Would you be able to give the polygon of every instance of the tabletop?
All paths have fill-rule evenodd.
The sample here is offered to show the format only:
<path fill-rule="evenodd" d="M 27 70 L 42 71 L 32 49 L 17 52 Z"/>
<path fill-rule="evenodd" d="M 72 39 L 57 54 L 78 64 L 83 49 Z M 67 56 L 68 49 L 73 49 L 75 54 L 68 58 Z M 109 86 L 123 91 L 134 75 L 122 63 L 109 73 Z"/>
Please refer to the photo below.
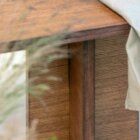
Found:
<path fill-rule="evenodd" d="M 27 39 L 37 37 L 49 36 L 56 33 L 64 31 L 69 31 L 73 34 L 68 38 L 73 38 L 70 40 L 80 40 L 84 40 L 85 38 L 90 39 L 92 35 L 92 37 L 97 37 L 102 34 L 108 34 L 109 30 L 114 33 L 115 31 L 128 29 L 128 25 L 124 19 L 108 8 L 100 2 L 96 0 L 39 0 L 41 1 L 35 0 L 14 0 L 16 1 L 9 0 L 11 1 L 0 2 L 0 42 L 5 42 L 9 41 Z"/>

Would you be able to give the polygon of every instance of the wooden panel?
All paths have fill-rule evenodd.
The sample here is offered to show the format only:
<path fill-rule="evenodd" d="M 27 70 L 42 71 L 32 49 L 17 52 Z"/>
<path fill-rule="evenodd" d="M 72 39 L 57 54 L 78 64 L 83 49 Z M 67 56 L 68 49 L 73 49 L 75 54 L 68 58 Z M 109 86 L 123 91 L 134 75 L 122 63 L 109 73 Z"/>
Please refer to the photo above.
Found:
<path fill-rule="evenodd" d="M 94 41 L 88 41 L 88 42 L 72 44 L 70 45 L 70 49 L 72 52 L 72 57 L 70 60 L 70 108 L 70 140 L 94 140 Z"/>
<path fill-rule="evenodd" d="M 125 45 L 127 38 L 127 36 L 122 35 L 116 36 L 114 36 L 100 40 L 96 40 L 96 69 L 95 73 L 96 77 L 96 82 L 95 87 L 96 85 L 95 107 L 95 134 L 96 140 L 138 140 L 138 113 L 136 112 L 125 110 L 124 104 L 127 91 L 127 58 L 125 49 Z"/>
<path fill-rule="evenodd" d="M 35 76 L 39 76 L 39 80 L 35 81 L 32 87 L 36 87 L 39 83 L 44 83 L 48 84 L 51 88 L 51 92 L 45 92 L 43 96 L 42 95 L 43 102 L 40 102 L 40 97 L 39 99 L 35 98 L 32 96 L 30 96 L 29 106 L 30 124 L 33 119 L 39 119 L 39 124 L 37 129 L 38 135 L 38 139 L 36 140 L 43 140 L 51 136 L 57 136 L 58 140 L 69 140 L 69 89 L 68 84 L 69 86 L 68 79 L 68 66 L 66 65 L 62 65 L 64 66 L 60 66 L 52 68 L 51 67 L 49 74 L 39 74 L 39 71 L 43 68 L 37 69 L 32 68 L 30 71 L 30 78 L 32 78 Z M 61 81 L 50 81 L 46 80 L 46 76 L 48 75 L 52 75 L 61 78 Z"/>
<path fill-rule="evenodd" d="M 44 62 L 47 62 L 48 56 L 49 55 L 45 56 L 46 55 L 42 56 L 40 60 L 35 62 L 34 63 L 32 66 L 32 70 L 44 69 L 43 68 L 45 69 L 47 67 L 51 68 L 58 67 L 65 65 L 68 65 L 68 56 L 66 56 L 68 53 L 68 46 L 66 45 L 59 48 L 63 51 L 64 51 L 64 58 L 58 58 L 50 63 L 48 64 Z M 51 53 L 50 55 L 52 55 Z"/>
<path fill-rule="evenodd" d="M 68 28 L 69 26 L 70 31 L 77 33 L 78 32 L 84 35 L 80 37 L 85 36 L 84 32 L 93 30 L 97 31 L 99 29 L 104 28 L 108 28 L 112 27 L 116 28 L 117 27 L 124 28 L 128 25 L 127 24 L 122 18 L 113 12 L 108 8 L 102 4 L 97 0 L 92 0 L 94 1 L 88 0 L 85 1 L 81 0 L 50 0 L 44 1 L 46 0 L 38 1 L 34 0 L 18 1 L 14 1 L 10 0 L 12 1 L 1 1 L 0 4 L 0 40 L 1 42 L 5 42 L 13 40 L 25 39 L 30 38 L 43 36 L 47 36 L 57 32 Z M 90 33 L 90 37 L 95 34 L 94 32 Z M 105 29 L 102 33 L 106 34 Z M 99 33 L 95 32 L 98 34 L 103 30 L 99 30 Z M 117 29 L 120 30 L 119 28 Z"/>

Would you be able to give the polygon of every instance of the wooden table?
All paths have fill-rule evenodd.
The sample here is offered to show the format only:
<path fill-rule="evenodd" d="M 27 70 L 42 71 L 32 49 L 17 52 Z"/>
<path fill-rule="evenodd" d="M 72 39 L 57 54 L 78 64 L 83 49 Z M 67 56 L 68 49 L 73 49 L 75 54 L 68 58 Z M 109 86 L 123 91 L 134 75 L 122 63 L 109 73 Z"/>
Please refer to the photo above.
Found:
<path fill-rule="evenodd" d="M 70 29 L 69 30 L 73 32 L 63 40 L 65 44 L 69 44 L 69 49 L 73 51 L 72 57 L 69 61 L 69 74 L 70 96 L 70 140 L 95 140 L 95 75 L 95 40 L 113 36 L 119 34 L 128 34 L 129 29 L 129 25 L 121 17 L 99 2 L 95 0 L 80 1 L 76 0 L 51 0 L 41 1 L 31 0 L 29 1 L 8 1 L 2 4 L 2 8 L 0 8 L 0 42 L 7 42 L 17 40 L 29 39 L 29 38 L 49 36 L 49 35 L 54 34 L 60 31 L 65 27 Z M 121 140 L 127 140 L 125 138 Z"/>

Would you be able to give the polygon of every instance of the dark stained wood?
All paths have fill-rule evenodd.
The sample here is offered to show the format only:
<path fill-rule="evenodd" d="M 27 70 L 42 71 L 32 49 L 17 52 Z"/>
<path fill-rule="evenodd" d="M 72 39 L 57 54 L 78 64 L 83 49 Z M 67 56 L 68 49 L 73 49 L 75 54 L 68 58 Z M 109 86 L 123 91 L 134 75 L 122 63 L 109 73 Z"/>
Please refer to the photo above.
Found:
<path fill-rule="evenodd" d="M 74 42 L 91 39 L 99 37 L 102 33 L 105 37 L 105 35 L 113 32 L 120 32 L 120 30 L 124 30 L 128 28 L 128 24 L 119 16 L 101 3 L 97 0 L 70 0 L 72 1 L 66 0 L 48 0 L 38 1 L 34 0 L 20 1 L 10 1 L 5 1 L 0 3 L 0 42 L 6 42 L 14 40 L 19 40 L 32 38 L 37 37 L 49 36 L 56 33 L 66 29 L 73 33 L 69 42 Z M 106 30 L 110 30 L 110 32 L 105 32 Z"/>
<path fill-rule="evenodd" d="M 69 35 L 65 38 L 62 40 L 62 44 L 70 43 L 79 42 L 90 40 L 95 39 L 99 39 L 99 38 L 101 39 L 105 37 L 108 37 L 113 35 L 122 34 L 128 34 L 130 30 L 130 26 L 126 24 L 122 25 L 116 26 L 101 28 L 100 28 L 83 31 L 75 32 Z"/>
<path fill-rule="evenodd" d="M 127 35 L 121 34 L 101 39 L 97 39 L 95 44 L 96 48 L 96 53 L 95 57 L 96 61 L 95 66 L 95 81 L 96 79 L 95 86 L 95 120 L 95 136 L 96 140 L 138 140 L 138 113 L 133 111 L 125 110 L 125 105 L 124 107 L 128 84 L 127 81 L 127 58 L 126 53 L 125 46 L 127 39 Z"/>
<path fill-rule="evenodd" d="M 86 41 L 88 42 L 72 44 L 69 47 L 72 52 L 72 57 L 70 60 L 69 77 L 70 75 L 70 140 L 94 140 L 94 93 L 94 66 L 94 41 Z"/>

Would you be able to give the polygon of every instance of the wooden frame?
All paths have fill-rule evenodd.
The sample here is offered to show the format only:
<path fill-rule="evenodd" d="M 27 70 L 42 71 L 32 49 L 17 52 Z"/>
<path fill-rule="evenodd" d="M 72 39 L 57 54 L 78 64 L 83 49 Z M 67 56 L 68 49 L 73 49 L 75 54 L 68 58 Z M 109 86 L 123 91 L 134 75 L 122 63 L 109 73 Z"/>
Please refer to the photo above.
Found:
<path fill-rule="evenodd" d="M 40 3 L 38 8 L 32 3 L 26 3 L 27 5 L 29 4 L 33 6 L 31 9 L 35 9 L 30 15 L 24 22 L 19 20 L 15 19 L 15 24 L 13 25 L 5 20 L 0 24 L 0 38 L 1 42 L 6 42 L 10 41 L 27 39 L 37 37 L 41 37 L 48 36 L 53 33 L 54 34 L 58 32 L 64 25 L 65 22 L 67 25 L 71 18 L 82 16 L 79 20 L 87 21 L 84 23 L 74 23 L 71 29 L 73 33 L 67 36 L 62 42 L 62 44 L 69 44 L 69 48 L 71 55 L 71 59 L 69 59 L 69 76 L 70 98 L 70 140 L 95 140 L 95 93 L 95 39 L 98 39 L 118 34 L 128 34 L 130 26 L 118 15 L 102 4 L 96 0 L 82 3 L 77 0 L 76 1 L 72 1 L 70 6 L 58 15 L 57 22 L 50 24 L 45 25 L 47 23 L 46 19 L 50 19 L 51 15 L 54 11 L 53 10 L 66 4 L 69 1 L 65 0 L 63 1 L 59 1 L 58 3 L 50 4 L 47 3 L 43 4 Z M 11 11 L 14 11 L 14 3 L 10 2 L 5 4 L 2 9 L 8 9 L 2 16 L 3 19 L 8 19 L 6 15 L 10 15 Z M 16 13 L 21 13 L 26 9 L 26 5 L 21 2 L 21 8 L 16 12 L 15 16 L 19 15 Z M 52 29 L 52 32 L 44 32 L 44 27 Z M 48 6 L 50 7 L 44 9 L 44 5 Z M 9 35 L 9 29 L 12 29 L 12 31 Z M 43 13 L 48 13 L 41 16 L 39 16 Z M 31 25 L 36 25 L 33 29 Z M 23 33 L 19 36 L 19 32 Z M 24 30 L 21 29 L 24 27 Z"/>
<path fill-rule="evenodd" d="M 94 74 L 94 56 L 95 51 L 94 40 L 92 41 L 86 41 L 82 43 L 78 43 L 70 45 L 70 51 L 72 51 L 72 57 L 70 60 L 70 69 L 69 67 L 70 73 L 70 121 L 70 139 L 73 140 L 93 140 L 94 135 L 95 131 L 94 126 L 94 87 L 95 83 Z"/>

